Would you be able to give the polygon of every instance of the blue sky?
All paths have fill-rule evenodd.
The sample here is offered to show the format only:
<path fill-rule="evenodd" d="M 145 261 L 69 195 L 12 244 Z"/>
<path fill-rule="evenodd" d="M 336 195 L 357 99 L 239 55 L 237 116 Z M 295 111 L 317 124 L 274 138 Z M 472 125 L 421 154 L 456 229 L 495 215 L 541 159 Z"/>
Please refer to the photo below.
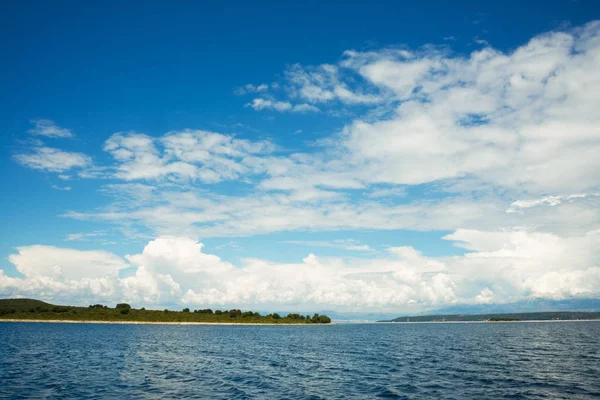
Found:
<path fill-rule="evenodd" d="M 29 296 L 78 303 L 125 300 L 142 305 L 190 304 L 367 310 L 421 310 L 455 304 L 510 302 L 533 298 L 597 297 L 600 278 L 597 249 L 599 188 L 597 152 L 600 142 L 596 95 L 600 7 L 594 1 L 460 2 L 427 1 L 409 5 L 398 2 L 304 3 L 163 3 L 3 3 L 0 15 L 0 80 L 0 172 L 5 195 L 1 197 L 0 295 Z M 217 282 L 224 275 L 246 292 Z"/>

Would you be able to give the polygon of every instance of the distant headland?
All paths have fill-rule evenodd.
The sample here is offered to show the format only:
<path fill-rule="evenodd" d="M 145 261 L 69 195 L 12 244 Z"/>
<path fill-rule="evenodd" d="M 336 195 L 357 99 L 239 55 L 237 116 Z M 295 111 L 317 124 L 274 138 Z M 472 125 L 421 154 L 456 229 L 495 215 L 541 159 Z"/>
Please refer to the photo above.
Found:
<path fill-rule="evenodd" d="M 289 314 L 282 316 L 276 313 L 265 315 L 250 311 L 242 311 L 238 309 L 224 310 L 201 309 L 193 310 L 186 308 L 180 311 L 165 310 L 148 310 L 144 308 L 136 309 L 125 303 L 118 304 L 113 308 L 100 304 L 96 304 L 84 307 L 53 305 L 42 301 L 31 299 L 0 299 L 0 322 L 5 321 L 69 322 L 116 323 L 137 323 L 144 324 L 148 323 L 167 324 L 247 324 L 251 325 L 262 324 L 284 324 L 289 325 L 330 324 L 331 320 L 328 316 L 317 314 L 311 315 Z"/>
<path fill-rule="evenodd" d="M 477 322 L 508 322 L 531 321 L 564 321 L 587 320 L 600 320 L 600 312 L 564 311 L 556 311 L 552 312 L 539 312 L 517 313 L 476 314 L 475 315 L 463 314 L 432 315 L 412 316 L 405 316 L 379 322 Z"/>

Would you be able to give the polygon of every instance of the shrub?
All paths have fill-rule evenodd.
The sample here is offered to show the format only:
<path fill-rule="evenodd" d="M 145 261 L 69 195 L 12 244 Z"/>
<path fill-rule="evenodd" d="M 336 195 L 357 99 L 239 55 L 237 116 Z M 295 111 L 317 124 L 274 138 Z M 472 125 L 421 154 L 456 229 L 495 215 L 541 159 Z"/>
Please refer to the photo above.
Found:
<path fill-rule="evenodd" d="M 236 318 L 242 315 L 242 314 L 241 310 L 237 309 L 231 309 L 229 313 L 229 317 L 234 318 Z"/>
<path fill-rule="evenodd" d="M 217 315 L 221 315 L 222 313 L 222 311 L 220 310 L 215 310 L 214 314 Z"/>
<path fill-rule="evenodd" d="M 95 305 L 90 305 L 89 308 L 92 309 L 103 309 L 107 307 L 101 304 L 93 304 Z"/>
<path fill-rule="evenodd" d="M 125 303 L 120 303 L 116 305 L 116 308 L 119 309 L 131 309 L 131 306 L 129 304 Z"/>
<path fill-rule="evenodd" d="M 140 310 L 141 311 L 145 311 L 146 310 L 143 306 Z"/>
<path fill-rule="evenodd" d="M 324 323 L 322 324 L 331 323 L 331 319 L 327 316 L 323 316 L 325 315 L 319 317 L 319 323 Z"/>
<path fill-rule="evenodd" d="M 280 319 L 281 319 L 281 317 L 278 313 L 274 313 L 273 315 L 272 313 L 272 318 L 277 320 Z"/>
<path fill-rule="evenodd" d="M 120 314 L 129 314 L 130 310 L 129 308 L 121 308 L 120 310 Z"/>
<path fill-rule="evenodd" d="M 254 312 L 250 311 L 249 311 L 242 313 L 241 317 L 242 316 L 244 318 L 250 317 L 254 317 L 255 316 Z"/>
<path fill-rule="evenodd" d="M 182 312 L 187 313 L 191 312 L 190 311 L 190 309 L 188 308 L 184 308 L 182 311 Z"/>

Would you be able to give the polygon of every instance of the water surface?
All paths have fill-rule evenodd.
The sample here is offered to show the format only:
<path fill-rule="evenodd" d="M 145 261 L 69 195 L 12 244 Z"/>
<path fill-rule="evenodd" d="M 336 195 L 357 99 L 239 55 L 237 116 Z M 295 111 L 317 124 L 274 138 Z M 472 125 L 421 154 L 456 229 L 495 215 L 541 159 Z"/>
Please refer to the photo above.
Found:
<path fill-rule="evenodd" d="M 587 399 L 600 397 L 600 322 L 541 323 L 398 324 L 371 324 L 324 326 L 205 326 L 18 323 L 0 323 L 0 397 L 13 399 L 110 398 L 174 399 L 179 398 L 242 399 L 250 398 L 323 399 L 361 398 L 440 399 Z"/>

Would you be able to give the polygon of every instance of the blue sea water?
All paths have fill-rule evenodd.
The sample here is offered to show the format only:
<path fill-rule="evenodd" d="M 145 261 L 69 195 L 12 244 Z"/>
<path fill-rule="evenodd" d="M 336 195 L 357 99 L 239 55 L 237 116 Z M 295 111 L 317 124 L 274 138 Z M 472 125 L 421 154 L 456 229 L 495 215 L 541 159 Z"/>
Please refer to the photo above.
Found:
<path fill-rule="evenodd" d="M 439 399 L 587 399 L 600 397 L 600 322 L 532 323 L 361 324 L 326 326 L 214 326 L 0 323 L 0 397 L 14 399 L 85 399 L 169 399 L 188 398 L 227 399 L 335 399 L 358 398 Z"/>

